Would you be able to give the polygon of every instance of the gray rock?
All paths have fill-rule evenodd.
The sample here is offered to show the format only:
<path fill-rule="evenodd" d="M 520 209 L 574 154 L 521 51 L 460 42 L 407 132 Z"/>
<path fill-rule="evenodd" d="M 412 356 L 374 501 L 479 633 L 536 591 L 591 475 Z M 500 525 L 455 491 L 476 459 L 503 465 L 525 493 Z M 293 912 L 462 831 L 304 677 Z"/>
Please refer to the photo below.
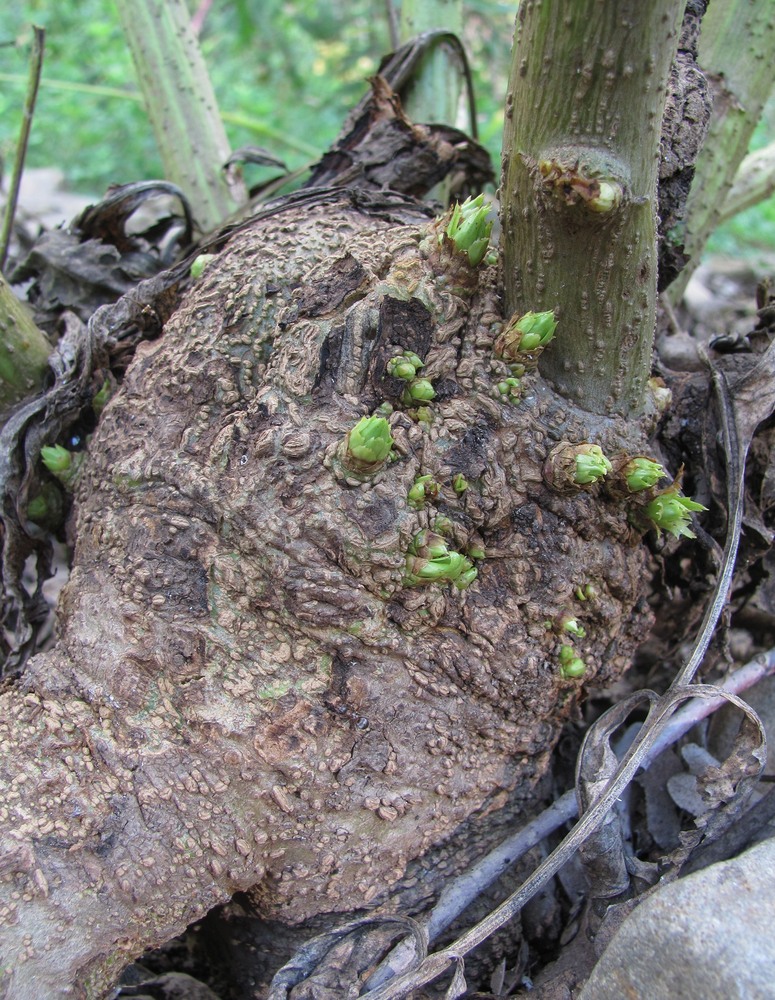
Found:
<path fill-rule="evenodd" d="M 718 1000 L 771 1000 L 775 995 L 775 941 L 772 930 L 775 925 L 775 839 L 767 840 L 732 860 L 716 864 L 658 890 L 628 916 L 597 963 L 578 1000 Z"/>

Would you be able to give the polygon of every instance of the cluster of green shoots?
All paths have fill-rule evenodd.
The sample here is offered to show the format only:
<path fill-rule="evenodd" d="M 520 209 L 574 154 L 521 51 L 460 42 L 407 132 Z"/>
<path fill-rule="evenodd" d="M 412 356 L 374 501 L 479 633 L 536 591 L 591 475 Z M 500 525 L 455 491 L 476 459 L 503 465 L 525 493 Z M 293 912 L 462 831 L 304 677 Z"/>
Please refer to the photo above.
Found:
<path fill-rule="evenodd" d="M 495 341 L 493 347 L 495 354 L 504 360 L 520 369 L 516 374 L 523 374 L 527 366 L 534 366 L 539 355 L 552 340 L 558 325 L 553 311 L 535 313 L 530 311 L 522 315 L 512 317 Z"/>
<path fill-rule="evenodd" d="M 539 356 L 544 349 L 553 339 L 557 324 L 553 311 L 536 313 L 531 311 L 519 316 L 513 317 L 496 339 L 493 348 L 495 355 L 507 363 L 511 374 L 494 385 L 496 398 L 505 403 L 513 403 L 519 400 L 521 393 L 520 380 L 527 370 L 535 367 Z"/>
<path fill-rule="evenodd" d="M 586 442 L 576 445 L 565 442 L 553 449 L 544 467 L 544 476 L 549 485 L 561 490 L 588 490 L 607 478 L 614 479 L 608 488 L 614 496 L 635 497 L 639 494 L 646 494 L 634 512 L 634 520 L 638 522 L 644 519 L 660 533 L 664 531 L 676 537 L 695 538 L 690 526 L 692 513 L 708 509 L 682 494 L 680 486 L 680 476 L 664 489 L 657 491 L 657 483 L 668 476 L 662 465 L 655 460 L 642 456 L 630 458 L 620 456 L 613 464 L 598 445 Z"/>
<path fill-rule="evenodd" d="M 410 351 L 405 351 L 400 355 L 393 358 L 387 364 L 387 374 L 405 381 L 406 385 L 400 401 L 406 406 L 421 405 L 431 401 L 435 398 L 436 394 L 431 381 L 418 375 L 420 369 L 424 367 L 424 362 L 414 353 Z"/>
<path fill-rule="evenodd" d="M 569 645 L 561 645 L 559 657 L 560 663 L 560 674 L 565 679 L 578 679 L 584 676 L 587 668 L 583 659 L 578 656 L 573 646 Z"/>
<path fill-rule="evenodd" d="M 476 267 L 488 257 L 489 243 L 493 223 L 487 219 L 491 208 L 484 200 L 484 194 L 454 205 L 444 232 L 439 238 L 439 242 L 443 243 L 445 236 L 457 252 L 466 256 L 471 267 Z"/>
<path fill-rule="evenodd" d="M 461 591 L 467 588 L 477 578 L 477 571 L 470 559 L 461 553 L 450 548 L 447 539 L 435 531 L 424 529 L 415 535 L 407 550 L 404 581 L 407 586 L 416 586 L 425 584 L 451 582 Z"/>

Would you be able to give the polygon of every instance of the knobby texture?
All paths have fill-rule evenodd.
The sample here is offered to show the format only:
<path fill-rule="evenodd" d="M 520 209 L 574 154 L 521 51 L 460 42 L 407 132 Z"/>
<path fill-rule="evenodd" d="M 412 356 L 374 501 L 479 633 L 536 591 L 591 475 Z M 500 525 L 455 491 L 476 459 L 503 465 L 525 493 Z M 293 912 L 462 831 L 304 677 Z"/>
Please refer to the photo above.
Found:
<path fill-rule="evenodd" d="M 75 497 L 75 568 L 61 600 L 57 646 L 31 660 L 20 684 L 2 694 L 0 785 L 0 996 L 16 999 L 105 996 L 121 965 L 240 890 L 249 892 L 258 913 L 283 925 L 387 904 L 391 910 L 418 905 L 407 869 L 423 857 L 423 894 L 439 888 L 450 869 L 444 848 L 479 818 L 476 836 L 487 843 L 486 812 L 523 801 L 547 765 L 559 727 L 572 709 L 581 683 L 560 677 L 561 616 L 572 611 L 587 631 L 573 641 L 591 679 L 603 683 L 621 672 L 648 625 L 644 552 L 621 500 L 590 491 L 564 494 L 544 485 L 543 462 L 558 440 L 597 440 L 609 454 L 642 451 L 649 427 L 585 415 L 553 394 L 536 373 L 525 376 L 520 404 L 504 403 L 492 387 L 509 371 L 491 352 L 502 325 L 493 268 L 472 272 L 465 259 L 440 250 L 435 227 L 407 208 L 403 225 L 385 213 L 358 213 L 345 193 L 339 204 L 291 210 L 241 230 L 186 297 L 159 340 L 140 347 L 122 388 L 102 414 Z M 478 578 L 465 592 L 448 585 L 406 586 L 406 552 L 414 536 L 441 515 L 449 518 L 450 545 L 461 551 L 485 550 Z M 350 485 L 336 450 L 351 426 L 388 400 L 395 456 L 372 481 Z M 405 384 L 387 374 L 387 361 L 405 349 L 421 355 L 436 392 L 428 423 L 400 403 Z M 436 502 L 418 510 L 406 502 L 414 479 L 428 473 L 442 486 Z M 469 487 L 460 493 L 451 484 L 462 474 Z"/>
<path fill-rule="evenodd" d="M 508 313 L 555 309 L 562 325 L 557 348 L 543 357 L 542 370 L 564 395 L 594 413 L 639 411 L 644 404 L 654 330 L 657 273 L 656 202 L 660 130 L 670 68 L 677 46 L 683 5 L 672 0 L 581 0 L 572 4 L 558 0 L 525 0 L 519 7 L 518 30 L 506 107 L 502 199 L 505 269 L 504 294 Z"/>

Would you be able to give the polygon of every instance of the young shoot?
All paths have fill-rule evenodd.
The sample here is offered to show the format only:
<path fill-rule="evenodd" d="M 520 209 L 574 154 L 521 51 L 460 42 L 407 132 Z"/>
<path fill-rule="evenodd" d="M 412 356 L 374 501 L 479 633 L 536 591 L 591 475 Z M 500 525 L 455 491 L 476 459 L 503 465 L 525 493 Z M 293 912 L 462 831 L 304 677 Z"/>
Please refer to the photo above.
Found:
<path fill-rule="evenodd" d="M 663 530 L 677 537 L 696 538 L 695 534 L 690 528 L 693 512 L 705 511 L 707 508 L 682 494 L 676 483 L 650 501 L 645 508 L 646 515 L 655 527 L 659 536 Z"/>

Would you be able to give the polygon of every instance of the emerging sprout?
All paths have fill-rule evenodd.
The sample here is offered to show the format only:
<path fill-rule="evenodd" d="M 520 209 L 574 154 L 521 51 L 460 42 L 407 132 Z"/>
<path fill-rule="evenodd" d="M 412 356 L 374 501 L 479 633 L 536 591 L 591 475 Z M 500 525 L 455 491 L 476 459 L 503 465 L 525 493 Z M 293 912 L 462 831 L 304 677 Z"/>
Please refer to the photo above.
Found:
<path fill-rule="evenodd" d="M 348 434 L 348 452 L 359 461 L 370 464 L 382 463 L 388 456 L 393 444 L 393 440 L 387 420 L 383 417 L 368 416 L 361 418 Z"/>
<path fill-rule="evenodd" d="M 496 355 L 508 361 L 519 362 L 523 360 L 525 355 L 532 355 L 533 359 L 552 341 L 557 325 L 553 311 L 535 313 L 530 311 L 521 316 L 513 317 L 494 343 L 494 350 Z"/>
<path fill-rule="evenodd" d="M 476 578 L 477 572 L 470 560 L 460 553 L 449 548 L 446 540 L 442 535 L 424 529 L 415 536 L 407 551 L 405 576 L 404 581 L 407 586 L 414 586 L 437 582 L 441 583 L 453 582 L 459 590 L 466 589 Z"/>
<path fill-rule="evenodd" d="M 27 507 L 27 514 L 30 520 L 39 524 L 43 524 L 47 519 L 49 515 L 49 506 L 45 497 L 41 493 L 29 501 Z"/>
<path fill-rule="evenodd" d="M 421 378 L 409 382 L 402 396 L 402 400 L 405 405 L 411 405 L 415 402 L 420 402 L 433 400 L 436 394 L 431 383 L 428 379 Z"/>
<path fill-rule="evenodd" d="M 54 445 L 41 447 L 41 459 L 48 470 L 53 474 L 57 476 L 70 470 L 73 463 L 73 457 L 71 452 L 67 449 L 60 445 Z"/>
<path fill-rule="evenodd" d="M 585 630 L 574 616 L 570 614 L 565 614 L 560 620 L 560 626 L 563 631 L 582 639 L 586 634 Z"/>
<path fill-rule="evenodd" d="M 442 535 L 451 535 L 454 528 L 454 525 L 451 519 L 445 515 L 441 514 L 435 518 L 433 525 L 433 530 Z"/>
<path fill-rule="evenodd" d="M 597 588 L 591 583 L 586 583 L 575 588 L 574 593 L 578 600 L 584 602 L 588 600 L 594 600 L 598 595 Z"/>
<path fill-rule="evenodd" d="M 207 265 L 215 258 L 216 254 L 200 254 L 193 261 L 190 268 L 190 275 L 194 280 L 198 280 L 203 273 Z"/>
<path fill-rule="evenodd" d="M 513 377 L 509 377 L 502 380 L 496 384 L 495 388 L 497 395 L 501 402 L 512 404 L 518 402 L 520 398 L 521 392 L 520 379 Z"/>
<path fill-rule="evenodd" d="M 574 477 L 576 484 L 581 486 L 593 484 L 612 470 L 612 466 L 598 445 L 589 444 L 581 446 L 576 456 L 576 469 Z"/>
<path fill-rule="evenodd" d="M 389 375 L 408 381 L 413 380 L 416 376 L 418 370 L 424 366 L 424 362 L 414 353 L 409 351 L 404 351 L 403 354 L 390 359 L 387 365 L 387 371 Z"/>
<path fill-rule="evenodd" d="M 655 461 L 644 457 L 637 457 L 630 460 L 621 470 L 629 491 L 633 493 L 652 488 L 661 479 L 667 475 L 663 467 Z"/>
<path fill-rule="evenodd" d="M 565 679 L 577 679 L 583 677 L 586 671 L 586 664 L 576 653 L 572 646 L 566 645 L 561 647 L 559 656 L 560 662 L 560 670 L 561 676 Z"/>
<path fill-rule="evenodd" d="M 431 475 L 424 475 L 417 478 L 407 494 L 407 499 L 410 507 L 417 509 L 421 509 L 427 501 L 435 500 L 438 495 L 440 487 Z"/>
<path fill-rule="evenodd" d="M 648 388 L 655 408 L 659 414 L 663 414 L 670 407 L 672 400 L 672 392 L 665 384 L 663 379 L 659 377 L 653 377 L 648 380 Z"/>
<path fill-rule="evenodd" d="M 612 465 L 599 446 L 587 442 L 576 445 L 566 442 L 561 442 L 550 453 L 544 465 L 543 473 L 546 483 L 557 490 L 570 492 L 591 487 L 612 470 Z"/>
<path fill-rule="evenodd" d="M 56 485 L 50 482 L 41 484 L 41 492 L 30 500 L 27 505 L 26 513 L 29 520 L 41 526 L 53 527 L 61 522 L 64 508 L 62 494 Z"/>
<path fill-rule="evenodd" d="M 704 506 L 681 494 L 679 485 L 675 483 L 666 490 L 654 498 L 645 508 L 646 515 L 656 528 L 659 535 L 663 529 L 676 537 L 696 538 L 690 527 L 692 512 L 708 510 Z"/>
<path fill-rule="evenodd" d="M 111 382 L 106 378 L 101 387 L 92 399 L 92 408 L 96 416 L 99 417 L 107 403 L 111 395 Z"/>
<path fill-rule="evenodd" d="M 482 262 L 488 251 L 492 222 L 487 220 L 490 209 L 484 202 L 484 197 L 481 193 L 477 198 L 470 198 L 461 204 L 456 204 L 451 214 L 445 233 L 458 252 L 465 253 L 471 266 L 476 267 Z"/>
<path fill-rule="evenodd" d="M 453 489 L 457 494 L 461 494 L 467 490 L 469 485 L 465 477 L 462 473 L 458 473 L 454 478 L 452 483 Z"/>
<path fill-rule="evenodd" d="M 623 188 L 618 182 L 602 181 L 599 184 L 599 189 L 598 193 L 587 201 L 588 208 L 594 212 L 604 214 L 613 210 L 619 206 L 623 197 Z"/>
<path fill-rule="evenodd" d="M 41 459 L 48 470 L 66 487 L 70 490 L 76 480 L 84 457 L 84 453 L 74 454 L 61 445 L 54 445 L 41 447 Z"/>

